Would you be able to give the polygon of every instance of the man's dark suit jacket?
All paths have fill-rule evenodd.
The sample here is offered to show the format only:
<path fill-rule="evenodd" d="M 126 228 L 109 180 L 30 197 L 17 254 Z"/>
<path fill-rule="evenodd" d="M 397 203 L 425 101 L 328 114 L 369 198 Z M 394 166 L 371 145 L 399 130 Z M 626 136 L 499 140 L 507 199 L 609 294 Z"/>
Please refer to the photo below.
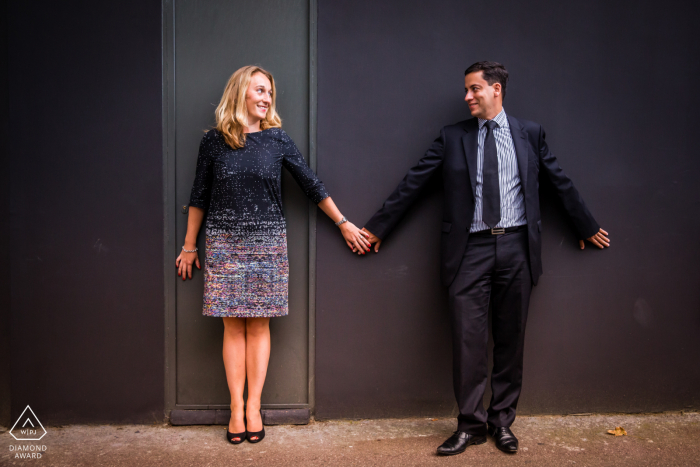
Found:
<path fill-rule="evenodd" d="M 477 149 L 478 121 L 476 117 L 444 127 L 425 155 L 407 174 L 379 211 L 372 217 L 365 227 L 378 238 L 383 239 L 390 233 L 433 175 L 441 170 L 444 195 L 441 246 L 441 277 L 444 285 L 449 286 L 455 278 L 468 242 L 469 232 L 474 215 L 477 166 Z M 588 238 L 599 232 L 599 227 L 572 182 L 564 173 L 545 141 L 545 132 L 539 124 L 508 116 L 517 160 L 526 213 L 531 275 L 535 286 L 542 272 L 541 257 L 541 219 L 539 201 L 539 171 L 543 171 L 552 183 L 581 238 Z"/>

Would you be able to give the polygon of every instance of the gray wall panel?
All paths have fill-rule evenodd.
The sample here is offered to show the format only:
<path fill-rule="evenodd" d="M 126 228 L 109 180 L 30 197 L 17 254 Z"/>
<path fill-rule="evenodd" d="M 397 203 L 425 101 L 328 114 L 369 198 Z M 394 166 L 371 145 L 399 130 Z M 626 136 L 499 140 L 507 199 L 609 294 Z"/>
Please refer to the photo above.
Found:
<path fill-rule="evenodd" d="M 174 211 L 177 225 L 176 241 L 170 254 L 174 263 L 185 237 L 187 216 L 181 214 L 181 206 L 188 204 L 200 141 L 205 131 L 215 125 L 214 113 L 230 75 L 243 65 L 257 64 L 274 74 L 278 93 L 277 104 L 285 131 L 291 136 L 303 154 L 309 156 L 309 9 L 308 0 L 230 2 L 221 0 L 197 1 L 174 1 L 174 113 L 175 202 L 166 208 Z M 308 404 L 308 353 L 309 325 L 308 306 L 309 202 L 288 173 L 283 170 L 283 192 L 285 213 L 287 220 L 290 269 L 290 316 L 271 320 L 272 347 L 269 370 L 263 394 L 263 406 Z M 202 316 L 203 275 L 197 270 L 192 281 L 177 281 L 177 317 L 176 390 L 177 407 L 229 406 L 230 400 L 221 353 L 223 325 L 222 319 Z M 204 231 L 203 227 L 199 238 L 200 260 L 204 260 Z"/>
<path fill-rule="evenodd" d="M 9 2 L 10 164 L 10 205 L 9 239 L 4 248 L 10 256 L 12 399 L 12 422 L 29 403 L 42 424 L 118 422 L 150 423 L 163 419 L 163 335 L 161 89 L 161 6 L 159 0 L 115 2 Z"/>
<path fill-rule="evenodd" d="M 359 225 L 368 220 L 445 125 L 470 117 L 463 99 L 463 70 L 478 59 L 504 62 L 512 75 L 504 108 L 509 114 L 543 124 L 549 145 L 576 184 L 599 223 L 612 234 L 612 248 L 602 253 L 589 246 L 582 253 L 551 192 L 542 190 L 544 275 L 533 293 L 526 343 L 524 384 L 520 413 L 551 413 L 676 410 L 700 405 L 700 367 L 694 362 L 700 351 L 698 244 L 700 186 L 696 180 L 700 165 L 693 129 L 698 123 L 698 44 L 693 27 L 698 8 L 689 2 L 672 2 L 660 10 L 654 2 L 502 2 L 485 12 L 484 3 L 469 1 L 376 1 L 319 1 L 318 171 L 345 215 Z M 360 258 L 348 254 L 331 223 L 318 221 L 317 362 L 317 416 L 321 418 L 447 414 L 454 410 L 445 292 L 437 282 L 440 196 L 434 189 L 420 200 L 376 254 Z"/>

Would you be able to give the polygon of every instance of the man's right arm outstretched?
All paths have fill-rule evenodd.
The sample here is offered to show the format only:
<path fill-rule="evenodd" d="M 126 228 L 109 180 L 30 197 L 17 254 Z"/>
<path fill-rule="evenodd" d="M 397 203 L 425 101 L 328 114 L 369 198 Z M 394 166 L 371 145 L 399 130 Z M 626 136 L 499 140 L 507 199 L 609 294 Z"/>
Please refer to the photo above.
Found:
<path fill-rule="evenodd" d="M 420 193 L 425 187 L 430 179 L 437 171 L 443 162 L 445 144 L 445 133 L 443 128 L 422 159 L 410 169 L 391 195 L 386 200 L 383 205 L 366 224 L 364 230 L 370 235 L 369 240 L 374 246 L 374 251 L 378 252 L 380 244 L 393 229 L 413 202 L 417 199 Z"/>

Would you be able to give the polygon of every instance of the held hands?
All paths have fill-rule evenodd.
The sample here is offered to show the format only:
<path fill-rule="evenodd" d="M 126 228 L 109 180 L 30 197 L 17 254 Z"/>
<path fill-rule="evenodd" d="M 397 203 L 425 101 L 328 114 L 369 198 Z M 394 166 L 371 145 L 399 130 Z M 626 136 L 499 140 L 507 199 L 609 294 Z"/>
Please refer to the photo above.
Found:
<path fill-rule="evenodd" d="M 196 264 L 197 268 L 201 269 L 200 263 L 199 261 L 197 252 L 188 252 L 182 251 L 176 260 L 176 267 L 178 270 L 178 275 L 181 276 L 183 281 L 188 278 L 192 279 L 192 267 L 193 263 Z"/>
<path fill-rule="evenodd" d="M 610 246 L 610 241 L 608 237 L 607 238 L 608 233 L 601 228 L 596 234 L 586 240 L 592 243 L 601 249 L 605 248 Z M 579 240 L 580 249 L 583 250 L 585 247 L 584 240 Z"/>
<path fill-rule="evenodd" d="M 323 210 L 339 228 L 347 245 L 353 253 L 364 254 L 370 250 L 370 244 L 367 239 L 368 235 L 360 230 L 353 224 L 346 219 L 340 212 L 330 196 L 328 196 L 318 203 L 318 207 Z"/>
<path fill-rule="evenodd" d="M 370 251 L 370 243 L 368 239 L 369 235 L 359 229 L 353 224 L 350 222 L 345 222 L 339 226 L 339 227 L 348 247 L 352 250 L 353 253 L 357 252 L 357 254 L 365 254 Z"/>
<path fill-rule="evenodd" d="M 378 253 L 382 240 L 380 239 L 363 227 L 362 230 L 364 233 L 368 234 L 368 239 L 370 243 L 370 244 L 374 244 L 374 247 L 375 253 Z"/>

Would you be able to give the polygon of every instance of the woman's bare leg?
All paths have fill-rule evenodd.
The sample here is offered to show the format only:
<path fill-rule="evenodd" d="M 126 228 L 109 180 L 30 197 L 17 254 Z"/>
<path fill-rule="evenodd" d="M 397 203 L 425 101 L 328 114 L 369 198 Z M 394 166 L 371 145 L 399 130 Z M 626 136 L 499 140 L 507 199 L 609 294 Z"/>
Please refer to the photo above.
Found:
<path fill-rule="evenodd" d="M 244 401 L 243 397 L 246 377 L 246 318 L 224 317 L 223 320 L 224 324 L 223 357 L 227 381 L 231 397 L 231 417 L 228 430 L 233 433 L 240 433 L 245 431 L 244 412 Z"/>
<path fill-rule="evenodd" d="M 261 395 L 266 375 L 269 360 L 270 350 L 270 341 L 269 318 L 246 318 L 246 370 L 248 385 L 248 396 L 246 408 L 247 424 L 247 430 L 254 432 L 262 430 L 263 426 L 261 416 L 260 418 Z"/>

